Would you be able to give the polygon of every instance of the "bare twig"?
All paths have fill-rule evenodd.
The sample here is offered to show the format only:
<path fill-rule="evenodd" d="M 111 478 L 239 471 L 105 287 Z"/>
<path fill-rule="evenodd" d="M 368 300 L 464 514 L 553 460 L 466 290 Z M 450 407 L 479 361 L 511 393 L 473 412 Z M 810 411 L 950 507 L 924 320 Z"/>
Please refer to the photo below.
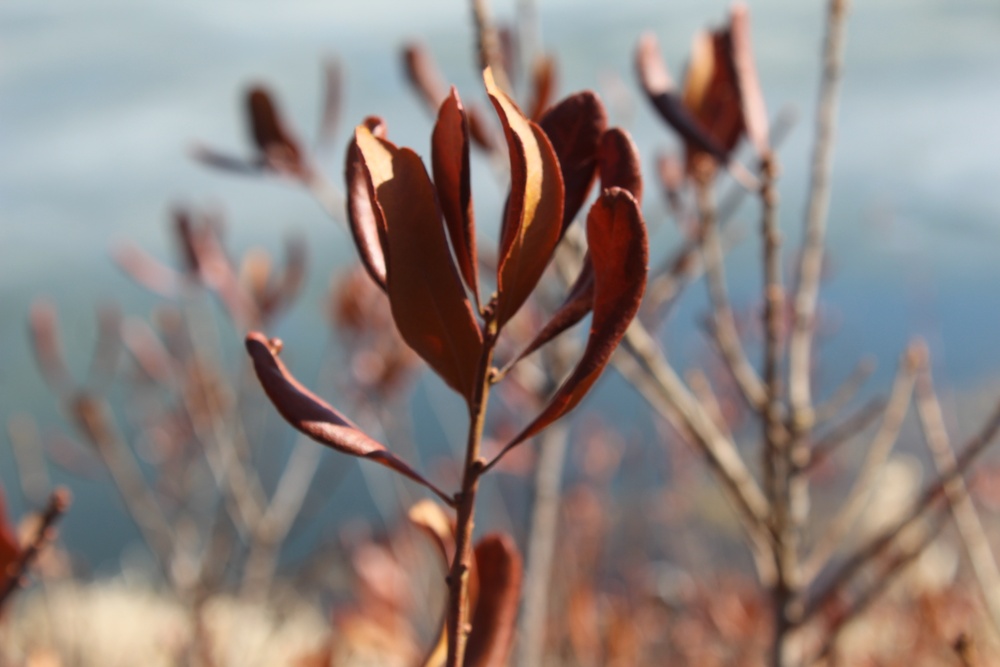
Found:
<path fill-rule="evenodd" d="M 960 476 L 945 484 L 944 488 L 958 531 L 964 545 L 995 631 L 1000 633 L 1000 572 L 990 547 L 989 541 L 964 481 Z M 955 457 L 945 425 L 940 404 L 934 389 L 930 368 L 926 367 L 918 376 L 916 390 L 918 413 L 928 447 L 932 454 L 940 475 L 955 467 Z"/>
<path fill-rule="evenodd" d="M 20 587 L 24 584 L 25 578 L 29 570 L 36 560 L 41 549 L 53 539 L 53 527 L 66 511 L 71 503 L 70 493 L 65 488 L 59 488 L 51 494 L 47 506 L 42 514 L 35 534 L 30 542 L 20 554 L 16 561 L 7 572 L 0 572 L 0 606 L 0 610 L 8 598 Z"/>
<path fill-rule="evenodd" d="M 805 225 L 805 241 L 799 265 L 794 303 L 794 322 L 789 351 L 789 399 L 792 411 L 793 430 L 800 431 L 813 422 L 811 386 L 811 358 L 816 311 L 823 258 L 825 233 L 830 194 L 830 178 L 835 131 L 837 103 L 843 63 L 845 24 L 848 0 L 828 0 L 825 39 L 823 50 L 823 67 L 817 111 L 814 148 Z"/>
<path fill-rule="evenodd" d="M 730 372 L 750 406 L 755 409 L 761 409 L 767 402 L 766 389 L 756 371 L 747 359 L 735 322 L 727 291 L 721 245 L 718 236 L 714 204 L 708 184 L 697 184 L 699 217 L 701 221 L 702 255 L 709 295 L 713 309 L 713 330 L 716 342 Z"/>
<path fill-rule="evenodd" d="M 928 510 L 941 496 L 945 486 L 961 476 L 993 441 L 1000 429 L 1000 404 L 998 404 L 978 433 L 962 447 L 954 466 L 938 476 L 914 503 L 908 513 L 855 550 L 832 574 L 823 587 L 812 596 L 805 613 L 806 618 L 814 614 L 838 594 L 859 570 L 895 542 L 900 534 L 921 519 Z"/>
<path fill-rule="evenodd" d="M 814 415 L 816 424 L 821 424 L 838 415 L 854 398 L 874 371 L 876 362 L 870 358 L 864 358 L 856 366 L 848 378 L 841 383 L 827 400 L 816 405 Z"/>
<path fill-rule="evenodd" d="M 896 441 L 912 396 L 917 368 L 924 361 L 911 348 L 901 362 L 879 430 L 874 436 L 854 484 L 839 509 L 803 566 L 804 580 L 808 582 L 813 580 L 837 550 L 866 506 L 875 488 L 891 451 Z"/>
<path fill-rule="evenodd" d="M 886 409 L 886 400 L 880 397 L 871 400 L 849 415 L 823 435 L 817 437 L 812 449 L 806 470 L 811 470 L 823 463 L 843 444 L 866 429 Z"/>

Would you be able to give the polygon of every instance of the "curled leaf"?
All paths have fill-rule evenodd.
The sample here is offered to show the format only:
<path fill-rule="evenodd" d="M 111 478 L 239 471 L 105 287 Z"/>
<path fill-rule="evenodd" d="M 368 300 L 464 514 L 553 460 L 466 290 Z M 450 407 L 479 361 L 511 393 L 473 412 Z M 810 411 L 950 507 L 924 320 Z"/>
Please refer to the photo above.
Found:
<path fill-rule="evenodd" d="M 343 453 L 373 460 L 425 486 L 450 503 L 448 497 L 403 461 L 387 450 L 385 446 L 368 436 L 331 406 L 310 391 L 294 378 L 277 356 L 277 352 L 280 348 L 280 341 L 269 340 L 260 332 L 252 332 L 246 336 L 246 347 L 253 363 L 256 374 L 267 396 L 284 419 L 296 429 L 316 441 Z"/>
<path fill-rule="evenodd" d="M 479 593 L 472 619 L 472 628 L 468 641 L 464 665 L 468 667 L 502 667 L 506 664 L 514 638 L 523 570 L 522 559 L 513 540 L 509 535 L 496 533 L 483 537 L 475 547 L 474 554 L 479 583 Z"/>
<path fill-rule="evenodd" d="M 587 235 L 594 272 L 593 316 L 588 342 L 581 358 L 569 376 L 561 385 L 542 412 L 502 450 L 496 461 L 509 449 L 534 435 L 571 410 L 579 403 L 599 377 L 638 310 L 646 282 L 648 255 L 648 244 L 644 222 L 636 200 L 625 190 L 613 188 L 604 192 L 591 208 L 587 220 Z"/>
<path fill-rule="evenodd" d="M 385 231 L 382 221 L 374 212 L 372 199 L 356 139 L 352 138 L 347 150 L 345 169 L 345 176 L 347 195 L 347 210 L 349 226 L 363 265 L 372 278 L 382 289 L 386 290 Z M 384 121 L 375 115 L 364 119 L 363 125 L 377 138 L 386 138 L 386 127 Z"/>
<path fill-rule="evenodd" d="M 614 187 L 619 187 L 631 193 L 638 203 L 642 203 L 643 185 L 641 170 L 641 163 L 637 148 L 628 132 L 620 128 L 612 128 L 603 133 L 601 138 L 599 154 L 599 166 L 601 186 L 602 190 Z"/>
<path fill-rule="evenodd" d="M 684 100 L 678 95 L 659 50 L 656 38 L 650 33 L 645 33 L 640 38 L 636 54 L 636 67 L 642 87 L 654 107 L 660 114 L 688 144 L 710 154 L 717 160 L 724 163 L 727 161 L 727 151 L 702 124 L 700 120 L 687 104 L 689 95 L 688 90 L 702 79 L 699 75 L 703 67 L 704 59 L 699 59 L 693 54 L 686 85 Z"/>
<path fill-rule="evenodd" d="M 483 347 L 483 336 L 451 255 L 434 187 L 419 156 L 412 151 L 375 137 L 366 126 L 358 126 L 356 139 L 373 203 L 373 213 L 386 233 L 387 287 L 393 318 L 404 341 L 426 361 L 445 382 L 469 401 L 476 388 L 479 365 Z"/>
<path fill-rule="evenodd" d="M 563 234 L 583 206 L 596 175 L 600 139 L 607 125 L 607 113 L 599 97 L 591 91 L 582 91 L 566 98 L 548 110 L 538 123 L 550 141 L 557 156 L 564 183 L 565 201 L 561 231 Z"/>
<path fill-rule="evenodd" d="M 526 118 L 511 99 L 497 87 L 490 69 L 486 68 L 483 75 L 487 91 L 504 128 L 509 154 L 511 177 L 511 189 L 502 226 L 499 252 L 497 285 L 498 299 L 496 321 L 501 328 L 518 310 L 536 286 L 551 257 L 562 231 L 564 188 L 558 160 L 550 142 L 540 127 Z"/>
<path fill-rule="evenodd" d="M 449 237 L 462 277 L 479 305 L 478 267 L 471 185 L 469 134 L 469 126 L 466 114 L 454 86 L 441 106 L 432 136 L 432 166 L 434 181 Z"/>
<path fill-rule="evenodd" d="M 424 499 L 414 504 L 408 512 L 407 516 L 410 522 L 426 534 L 431 537 L 441 556 L 443 565 L 446 569 L 454 556 L 456 527 L 454 518 L 448 515 L 437 502 L 429 499 Z"/>
<path fill-rule="evenodd" d="M 246 94 L 247 115 L 253 141 L 267 165 L 280 171 L 287 171 L 301 176 L 306 170 L 303 152 L 298 142 L 284 124 L 278 112 L 271 93 L 261 86 L 253 86 Z"/>

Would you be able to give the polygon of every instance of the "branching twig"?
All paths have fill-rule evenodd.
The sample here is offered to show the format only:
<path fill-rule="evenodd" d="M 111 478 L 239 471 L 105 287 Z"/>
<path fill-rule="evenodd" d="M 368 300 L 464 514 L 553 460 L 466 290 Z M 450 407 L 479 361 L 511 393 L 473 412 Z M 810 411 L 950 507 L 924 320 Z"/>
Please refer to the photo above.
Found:
<path fill-rule="evenodd" d="M 911 399 L 917 369 L 924 360 L 911 348 L 901 362 L 880 427 L 869 447 L 867 454 L 853 486 L 803 566 L 803 575 L 806 582 L 812 581 L 827 564 L 830 558 L 838 549 L 867 504 L 881 475 L 889 455 L 896 441 Z"/>
<path fill-rule="evenodd" d="M 866 429 L 886 409 L 886 400 L 880 397 L 871 400 L 856 411 L 848 416 L 840 423 L 831 428 L 828 432 L 818 437 L 812 449 L 806 470 L 811 470 L 823 463 L 843 444 Z"/>

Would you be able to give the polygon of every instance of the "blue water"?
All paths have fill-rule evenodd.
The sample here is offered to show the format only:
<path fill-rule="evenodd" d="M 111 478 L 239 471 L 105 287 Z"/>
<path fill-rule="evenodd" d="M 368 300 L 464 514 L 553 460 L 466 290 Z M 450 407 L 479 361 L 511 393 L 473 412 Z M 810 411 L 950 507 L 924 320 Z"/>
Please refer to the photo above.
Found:
<path fill-rule="evenodd" d="M 0 420 L 22 412 L 32 413 L 47 430 L 65 426 L 34 368 L 24 336 L 27 307 L 36 296 L 48 295 L 59 307 L 71 357 L 82 374 L 93 335 L 93 307 L 113 298 L 131 313 L 148 313 L 155 301 L 121 277 L 108 261 L 108 248 L 130 238 L 159 257 L 170 257 L 170 240 L 165 233 L 168 206 L 175 201 L 224 206 L 234 249 L 258 245 L 275 248 L 289 229 L 309 236 L 313 273 L 309 291 L 282 329 L 300 369 L 308 370 L 325 337 L 321 300 L 329 271 L 354 259 L 347 237 L 309 199 L 290 186 L 214 174 L 192 163 L 184 153 L 194 139 L 239 153 L 245 146 L 239 97 L 248 82 L 266 80 L 279 95 L 282 107 L 307 140 L 318 123 L 321 57 L 339 56 L 348 73 L 340 146 L 347 128 L 371 112 L 386 116 L 393 139 L 426 153 L 429 121 L 403 80 L 396 49 L 406 38 L 425 38 L 467 100 L 482 96 L 472 62 L 468 9 L 463 0 L 334 2 L 245 0 L 164 2 L 112 0 L 8 0 L 0 6 L 0 305 Z M 830 225 L 831 271 L 823 308 L 840 326 L 826 348 L 824 377 L 835 382 L 865 353 L 883 360 L 874 383 L 885 386 L 900 350 L 914 333 L 929 339 L 940 379 L 958 389 L 973 388 L 995 379 L 1000 368 L 1000 196 L 1000 129 L 1000 6 L 992 0 L 888 0 L 854 3 L 850 23 Z M 642 29 L 654 30 L 678 78 L 693 31 L 722 17 L 726 3 L 713 1 L 560 0 L 539 3 L 545 46 L 559 56 L 562 91 L 593 87 L 607 94 L 609 78 L 620 77 L 632 94 L 631 105 L 612 109 L 613 121 L 632 130 L 647 164 L 672 138 L 638 95 L 631 70 L 632 48 Z M 803 120 L 782 151 L 782 222 L 788 248 L 794 247 L 802 214 L 821 29 L 821 1 L 769 0 L 751 3 L 759 70 L 771 111 L 791 103 Z M 80 499 L 65 532 L 96 563 L 110 562 L 127 539 L 115 497 L 103 482 L 68 480 Z M 682 368 L 704 344 L 689 324 L 704 313 L 703 290 L 697 284 L 669 326 L 671 355 Z M 730 276 L 737 304 L 756 299 L 756 240 L 734 253 Z M 475 188 L 480 221 L 489 226 L 502 195 L 480 160 Z M 0 477 L 19 511 L 8 443 L 0 437 Z M 343 512 L 362 490 L 354 470 L 338 492 Z M 438 442 L 448 434 L 418 413 L 418 439 Z M 653 223 L 664 218 L 664 206 L 650 191 L 645 212 Z M 653 238 L 662 253 L 677 237 L 667 224 Z M 338 179 L 341 156 L 335 149 L 323 164 Z M 514 2 L 492 2 L 498 17 L 511 17 Z"/>

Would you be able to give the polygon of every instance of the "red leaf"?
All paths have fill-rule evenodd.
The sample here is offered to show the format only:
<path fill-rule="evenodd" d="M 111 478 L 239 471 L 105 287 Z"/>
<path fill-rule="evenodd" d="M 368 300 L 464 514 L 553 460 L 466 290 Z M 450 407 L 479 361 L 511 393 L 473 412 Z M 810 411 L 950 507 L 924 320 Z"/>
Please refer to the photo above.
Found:
<path fill-rule="evenodd" d="M 453 250 L 466 285 L 473 293 L 477 306 L 479 302 L 478 267 L 470 174 L 469 126 L 465 112 L 456 90 L 452 87 L 450 93 L 441 106 L 432 136 L 432 166 L 435 185 Z"/>
<path fill-rule="evenodd" d="M 600 138 L 607 125 L 607 115 L 603 105 L 597 95 L 590 91 L 582 91 L 566 98 L 547 111 L 539 123 L 551 142 L 558 159 L 565 187 L 565 203 L 561 232 L 563 234 L 583 205 L 595 178 Z"/>
<path fill-rule="evenodd" d="M 475 556 L 479 585 L 478 599 L 476 604 L 464 662 L 465 667 L 502 667 L 506 664 L 514 638 L 523 569 L 521 557 L 511 537 L 505 534 L 490 534 L 481 539 L 475 547 Z"/>
<path fill-rule="evenodd" d="M 270 341 L 260 332 L 252 332 L 246 336 L 246 348 L 252 360 L 256 374 L 267 396 L 284 419 L 295 428 L 312 439 L 343 453 L 373 460 L 406 476 L 430 489 L 449 502 L 448 497 L 403 461 L 387 450 L 385 446 L 365 434 L 330 405 L 314 394 L 295 379 L 276 355 L 281 341 Z"/>
<path fill-rule="evenodd" d="M 373 211 L 386 233 L 387 286 L 394 321 L 404 341 L 440 375 L 443 380 L 468 400 L 476 389 L 478 369 L 483 346 L 482 333 L 451 256 L 434 188 L 419 156 L 412 151 L 377 138 L 364 126 L 358 126 L 356 139 L 374 205 Z"/>
<path fill-rule="evenodd" d="M 246 97 L 247 113 L 253 140 L 267 165 L 280 171 L 287 171 L 297 175 L 303 175 L 306 169 L 303 153 L 297 141 L 283 123 L 269 91 L 259 85 L 248 90 Z"/>
<path fill-rule="evenodd" d="M 501 327 L 514 315 L 534 289 L 549 261 L 561 234 L 563 214 L 564 189 L 559 164 L 551 144 L 540 127 L 526 118 L 511 99 L 496 86 L 490 68 L 485 68 L 484 79 L 489 96 L 503 125 L 509 153 L 511 176 L 511 189 L 502 227 L 499 252 L 497 288 L 498 292 L 497 326 Z"/>
<path fill-rule="evenodd" d="M 386 244 L 385 231 L 382 221 L 374 212 L 372 196 L 368 188 L 361 155 L 357 147 L 357 140 L 352 138 L 347 150 L 345 173 L 347 196 L 347 210 L 349 226 L 362 262 L 370 276 L 382 289 L 386 291 L 386 266 L 384 249 Z M 379 138 L 386 138 L 386 127 L 384 121 L 377 116 L 369 116 L 363 123 L 373 135 Z"/>
<path fill-rule="evenodd" d="M 430 53 L 422 43 L 413 42 L 404 46 L 404 61 L 407 77 L 415 89 L 421 96 L 430 110 L 436 110 L 447 95 L 447 88 L 434 60 Z"/>
<path fill-rule="evenodd" d="M 648 247 L 645 225 L 636 200 L 625 190 L 613 188 L 604 192 L 592 207 L 587 219 L 587 234 L 594 272 L 594 311 L 588 343 L 580 360 L 568 378 L 564 381 L 541 414 L 504 448 L 501 454 L 539 432 L 575 407 L 585 395 L 600 375 L 638 310 L 646 282 Z"/>
<path fill-rule="evenodd" d="M 769 134 L 767 112 L 757 73 L 752 51 L 748 7 L 742 3 L 735 3 L 731 10 L 729 31 L 732 65 L 735 73 L 746 135 L 759 154 L 763 155 L 769 151 Z"/>
<path fill-rule="evenodd" d="M 2 487 L 0 487 L 0 584 L 5 583 L 8 568 L 17 561 L 21 554 L 21 550 L 13 528 L 10 524 L 7 515 L 6 505 Z"/>
<path fill-rule="evenodd" d="M 650 33 L 645 33 L 640 39 L 636 54 L 636 66 L 642 87 L 658 112 L 681 136 L 687 142 L 710 154 L 723 163 L 727 161 L 727 151 L 717 141 L 686 104 L 676 92 L 675 87 L 660 53 L 656 38 Z M 689 68 L 689 81 L 692 68 Z M 692 55 L 692 64 L 696 63 Z"/>
<path fill-rule="evenodd" d="M 612 187 L 619 187 L 631 193 L 637 202 L 641 203 L 643 192 L 643 184 L 641 172 L 641 161 L 636 147 L 628 132 L 620 128 L 611 128 L 602 134 L 599 155 L 600 177 L 602 191 Z"/>

